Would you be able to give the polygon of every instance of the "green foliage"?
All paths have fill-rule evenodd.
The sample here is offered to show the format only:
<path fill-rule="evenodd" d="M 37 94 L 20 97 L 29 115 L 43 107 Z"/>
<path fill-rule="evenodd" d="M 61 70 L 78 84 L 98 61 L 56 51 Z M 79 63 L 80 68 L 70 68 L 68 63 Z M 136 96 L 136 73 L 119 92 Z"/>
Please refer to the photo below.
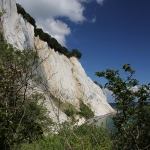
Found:
<path fill-rule="evenodd" d="M 0 19 L 6 12 L 6 10 L 4 8 L 1 13 L 0 11 Z"/>
<path fill-rule="evenodd" d="M 38 83 L 39 76 L 33 73 L 37 67 L 38 63 L 38 58 L 37 53 L 31 50 L 25 50 L 21 51 L 13 49 L 12 45 L 8 44 L 2 40 L 0 43 L 0 101 L 0 144 L 2 150 L 6 150 L 13 149 L 14 146 L 20 144 L 24 141 L 33 141 L 34 137 L 42 134 L 44 130 L 42 129 L 47 128 L 47 124 L 51 124 L 51 120 L 47 116 L 47 111 L 43 104 L 45 98 L 42 94 L 34 92 L 30 93 L 33 88 L 32 83 Z"/>
<path fill-rule="evenodd" d="M 138 85 L 138 81 L 137 80 L 133 78 L 133 73 L 134 75 L 135 71 L 131 69 L 130 64 L 125 64 L 122 69 L 124 70 L 127 75 L 126 80 L 122 79 L 118 70 L 112 70 L 108 69 L 105 71 L 100 72 L 96 72 L 96 76 L 103 77 L 109 81 L 105 85 L 105 87 L 113 92 L 113 96 L 115 99 L 116 104 L 117 102 L 117 109 L 118 113 L 113 117 L 114 123 L 116 129 L 113 137 L 112 137 L 114 141 L 114 149 L 119 150 L 121 149 L 126 150 L 130 149 L 139 150 L 150 149 L 150 129 L 149 131 L 150 123 L 150 107 L 148 103 L 150 99 L 150 85 L 143 85 L 139 87 L 137 91 L 133 91 L 132 89 L 133 87 Z"/>
<path fill-rule="evenodd" d="M 66 102 L 64 105 L 65 106 L 64 109 L 64 113 L 69 117 L 74 117 L 74 115 L 78 114 L 78 112 L 76 108 L 74 108 L 76 107 L 71 104 Z"/>
<path fill-rule="evenodd" d="M 94 117 L 94 112 L 86 105 L 81 101 L 80 104 L 80 109 L 79 114 L 83 117 L 87 119 Z"/>
<path fill-rule="evenodd" d="M 72 56 L 74 56 L 79 59 L 82 57 L 82 53 L 80 52 L 76 49 L 72 49 L 72 51 L 70 52 Z"/>
<path fill-rule="evenodd" d="M 69 108 L 64 111 L 67 116 L 69 117 L 74 116 L 75 113 L 73 109 L 71 108 Z"/>
<path fill-rule="evenodd" d="M 30 144 L 24 144 L 19 150 L 42 150 L 66 150 L 70 149 L 75 150 L 84 150 L 82 149 L 91 150 L 111 150 L 112 143 L 109 138 L 109 134 L 106 129 L 102 128 L 103 127 L 98 127 L 94 125 L 83 125 L 79 127 L 75 127 L 71 129 L 70 130 L 70 126 L 67 122 L 62 125 L 62 129 L 58 132 L 58 134 L 53 135 L 49 135 L 46 137 Z"/>
<path fill-rule="evenodd" d="M 2 32 L 0 32 L 0 42 L 4 41 L 4 40 Z"/>
<path fill-rule="evenodd" d="M 42 29 L 40 28 L 36 28 L 34 29 L 35 35 L 36 36 L 38 36 L 38 34 L 41 40 L 49 42 L 51 38 L 51 37 L 48 33 L 44 33 Z"/>
<path fill-rule="evenodd" d="M 80 59 L 82 55 L 78 50 L 74 49 L 73 49 L 70 53 L 66 47 L 60 45 L 56 39 L 51 37 L 48 33 L 46 33 L 40 28 L 36 28 L 34 29 L 35 33 L 35 36 L 39 36 L 40 39 L 48 43 L 48 46 L 54 49 L 60 53 L 61 53 L 68 57 L 68 58 L 73 56 L 79 59 Z"/>
<path fill-rule="evenodd" d="M 36 23 L 34 19 L 35 18 L 32 18 L 27 12 L 23 17 L 31 24 L 35 27 L 36 27 Z"/>
<path fill-rule="evenodd" d="M 51 95 L 51 99 L 52 98 L 54 103 L 59 109 L 60 110 L 65 113 L 68 117 L 74 117 L 74 115 L 78 114 L 78 110 L 75 108 L 76 107 L 71 104 L 72 103 L 67 102 L 63 102 L 59 99 L 58 99 L 55 97 Z"/>
<path fill-rule="evenodd" d="M 36 28 L 36 23 L 34 18 L 32 17 L 27 13 L 26 13 L 25 9 L 21 6 L 22 5 L 16 4 L 17 10 L 17 12 L 23 16 L 23 18 L 24 18 L 31 24 Z"/>

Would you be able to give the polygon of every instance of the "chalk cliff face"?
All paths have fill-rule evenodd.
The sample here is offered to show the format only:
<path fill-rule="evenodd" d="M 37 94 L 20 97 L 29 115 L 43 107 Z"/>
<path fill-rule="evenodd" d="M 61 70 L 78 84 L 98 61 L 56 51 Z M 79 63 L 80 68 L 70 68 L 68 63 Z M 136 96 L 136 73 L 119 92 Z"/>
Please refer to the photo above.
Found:
<path fill-rule="evenodd" d="M 29 23 L 25 20 L 23 18 L 20 14 L 17 13 L 16 3 L 15 0 L 0 0 L 0 11 L 1 13 L 3 9 L 5 9 L 7 13 L 2 16 L 1 21 L 3 31 L 5 39 L 7 40 L 7 42 L 11 44 L 15 47 L 21 50 L 29 48 L 33 49 L 34 47 L 34 27 Z"/>
<path fill-rule="evenodd" d="M 40 60 L 43 60 L 39 68 L 40 73 L 43 77 L 47 84 L 49 93 L 55 97 L 63 102 L 67 102 L 70 103 L 78 109 L 79 109 L 79 105 L 80 101 L 82 101 L 91 108 L 94 112 L 96 116 L 103 115 L 115 111 L 111 107 L 107 102 L 106 97 L 103 92 L 101 88 L 94 83 L 86 74 L 79 61 L 74 57 L 72 57 L 69 59 L 64 55 L 54 51 L 53 49 L 49 48 L 47 43 L 39 39 L 39 37 L 34 37 L 34 29 L 32 25 L 22 18 L 24 17 L 17 13 L 16 3 L 15 0 L 0 0 L 0 11 L 5 8 L 7 13 L 1 18 L 1 23 L 4 36 L 8 43 L 12 44 L 15 47 L 21 50 L 28 48 L 32 49 L 37 50 Z M 58 109 L 54 103 L 53 105 L 52 97 L 45 93 L 46 99 L 46 106 L 50 111 L 50 115 L 55 122 L 58 114 Z M 63 111 L 59 111 L 60 122 L 67 120 L 67 117 Z"/>

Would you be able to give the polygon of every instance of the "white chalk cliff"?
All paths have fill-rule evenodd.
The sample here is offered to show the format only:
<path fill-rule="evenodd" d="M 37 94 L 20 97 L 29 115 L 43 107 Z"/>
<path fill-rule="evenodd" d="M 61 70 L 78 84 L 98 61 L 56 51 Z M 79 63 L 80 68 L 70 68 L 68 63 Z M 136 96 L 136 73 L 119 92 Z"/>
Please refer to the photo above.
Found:
<path fill-rule="evenodd" d="M 1 20 L 3 32 L 4 33 L 4 37 L 7 41 L 7 42 L 11 44 L 15 47 L 21 50 L 29 48 L 33 49 L 34 47 L 34 27 L 24 19 L 23 18 L 20 14 L 17 13 L 16 3 L 15 0 L 0 0 L 0 11 L 1 13 L 3 9 L 5 9 L 7 13 L 6 14 L 2 16 Z"/>
<path fill-rule="evenodd" d="M 62 101 L 66 101 L 74 105 L 78 110 L 79 106 L 79 102 L 82 101 L 91 108 L 94 112 L 95 116 L 103 115 L 108 113 L 115 112 L 108 103 L 106 97 L 103 92 L 101 88 L 94 83 L 86 74 L 79 61 L 74 57 L 68 58 L 62 54 L 59 53 L 50 48 L 47 43 L 39 39 L 39 37 L 34 37 L 34 27 L 24 19 L 21 15 L 17 13 L 16 3 L 15 0 L 0 0 L 0 13 L 5 8 L 7 13 L 2 16 L 1 21 L 2 30 L 4 37 L 7 41 L 7 42 L 11 44 L 15 47 L 21 50 L 29 48 L 32 49 L 37 50 L 40 60 L 44 60 L 40 66 L 39 71 L 42 76 L 47 83 L 49 92 L 55 97 Z M 52 117 L 54 121 L 57 121 L 56 117 L 58 112 L 56 107 L 51 100 L 51 98 L 47 93 L 46 97 L 47 103 L 46 101 L 46 106 L 50 111 L 50 117 Z M 59 111 L 59 116 L 60 122 L 68 119 L 64 112 Z"/>

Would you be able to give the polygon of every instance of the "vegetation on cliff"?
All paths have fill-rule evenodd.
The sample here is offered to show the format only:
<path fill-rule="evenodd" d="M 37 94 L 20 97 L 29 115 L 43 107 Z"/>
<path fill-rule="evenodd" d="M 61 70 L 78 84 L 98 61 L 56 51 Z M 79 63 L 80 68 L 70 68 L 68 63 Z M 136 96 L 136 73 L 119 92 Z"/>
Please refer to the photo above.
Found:
<path fill-rule="evenodd" d="M 70 125 L 68 123 L 64 123 L 62 126 L 62 129 L 55 135 L 48 135 L 48 136 L 36 141 L 31 144 L 23 144 L 21 148 L 17 149 L 20 150 L 111 150 L 112 145 L 112 141 L 109 140 L 110 133 L 105 129 L 101 127 L 95 126 L 94 124 L 88 125 L 82 125 L 79 127 L 74 126 L 74 128 L 70 129 Z"/>
<path fill-rule="evenodd" d="M 49 47 L 54 49 L 55 51 L 59 51 L 58 52 L 63 54 L 68 57 L 68 58 L 73 56 L 79 59 L 82 57 L 82 53 L 77 50 L 78 49 L 73 49 L 72 51 L 68 51 L 68 49 L 60 44 L 58 42 L 55 38 L 51 37 L 48 33 L 46 33 L 40 28 L 36 28 L 36 23 L 34 18 L 29 15 L 21 5 L 17 4 L 16 3 L 17 8 L 17 12 L 23 16 L 23 18 L 25 18 L 28 22 L 34 26 L 34 28 L 35 36 L 39 36 L 40 39 L 46 42 L 47 42 Z"/>

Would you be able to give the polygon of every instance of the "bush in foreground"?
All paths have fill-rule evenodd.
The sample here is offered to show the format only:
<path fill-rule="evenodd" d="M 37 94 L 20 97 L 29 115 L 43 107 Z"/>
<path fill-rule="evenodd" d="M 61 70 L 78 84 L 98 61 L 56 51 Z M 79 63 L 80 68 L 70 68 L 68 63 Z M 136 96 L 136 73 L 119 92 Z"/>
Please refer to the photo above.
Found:
<path fill-rule="evenodd" d="M 119 113 L 114 116 L 113 119 L 115 128 L 115 132 L 112 138 L 113 140 L 113 149 L 118 150 L 149 150 L 150 148 L 150 106 L 148 102 L 150 101 L 150 84 L 146 85 L 141 85 L 137 90 L 133 90 L 133 87 L 138 86 L 138 81 L 132 77 L 135 72 L 132 68 L 131 70 L 130 64 L 125 64 L 122 69 L 124 70 L 127 76 L 126 79 L 121 78 L 118 70 L 112 70 L 108 69 L 105 71 L 100 72 L 96 72 L 96 76 L 103 77 L 109 81 L 105 84 L 105 88 L 106 88 L 113 92 L 113 96 L 117 105 L 116 109 Z"/>
<path fill-rule="evenodd" d="M 85 124 L 79 127 L 75 127 L 72 129 L 70 129 L 70 125 L 69 125 L 66 123 L 64 123 L 61 130 L 57 133 L 59 134 L 51 135 L 49 135 L 41 139 L 30 144 L 23 144 L 21 148 L 18 149 L 21 150 L 69 150 L 85 150 L 83 149 L 90 150 L 111 150 L 112 143 L 109 138 L 109 134 L 107 130 L 101 127 L 98 127 L 93 124 L 91 125 L 85 125 Z"/>
<path fill-rule="evenodd" d="M 52 123 L 51 118 L 48 118 L 47 111 L 45 107 L 43 106 L 45 98 L 43 94 L 34 91 L 34 90 L 40 81 L 40 77 L 35 72 L 38 65 L 38 58 L 37 53 L 31 50 L 25 50 L 21 51 L 19 50 L 15 50 L 11 45 L 6 43 L 5 41 L 1 40 L 0 43 L 0 144 L 1 150 L 6 150 L 13 149 L 13 147 L 27 141 L 33 141 L 35 136 L 39 137 L 39 136 L 43 134 L 43 129 L 48 127 L 46 126 Z M 39 103 L 40 100 L 40 105 Z"/>

